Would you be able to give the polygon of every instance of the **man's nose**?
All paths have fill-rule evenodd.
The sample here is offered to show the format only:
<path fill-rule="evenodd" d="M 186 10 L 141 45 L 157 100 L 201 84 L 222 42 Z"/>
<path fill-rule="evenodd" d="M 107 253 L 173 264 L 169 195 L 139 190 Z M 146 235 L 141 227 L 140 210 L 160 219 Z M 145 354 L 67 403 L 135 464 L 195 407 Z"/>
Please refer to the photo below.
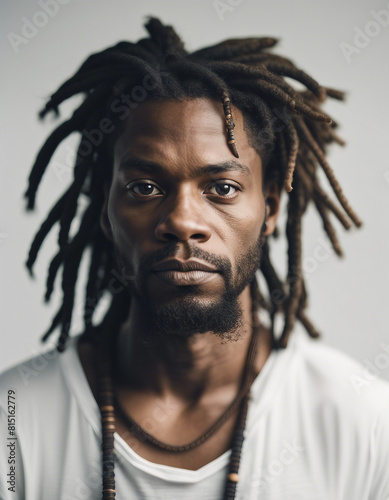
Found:
<path fill-rule="evenodd" d="M 189 186 L 181 190 L 165 202 L 166 204 L 158 224 L 155 231 L 156 236 L 158 240 L 166 242 L 171 241 L 180 241 L 185 242 L 190 240 L 200 242 L 204 242 L 208 241 L 211 235 L 210 228 L 206 221 L 204 202 L 199 193 L 194 193 Z"/>

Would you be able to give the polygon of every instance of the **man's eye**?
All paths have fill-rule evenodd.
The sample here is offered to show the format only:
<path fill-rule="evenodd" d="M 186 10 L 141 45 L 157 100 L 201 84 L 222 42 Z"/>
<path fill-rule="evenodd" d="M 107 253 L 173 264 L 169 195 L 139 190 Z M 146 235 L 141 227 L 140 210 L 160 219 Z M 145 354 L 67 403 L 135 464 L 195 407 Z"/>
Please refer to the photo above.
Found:
<path fill-rule="evenodd" d="M 238 189 L 237 187 L 231 184 L 225 182 L 221 182 L 213 185 L 207 190 L 212 193 L 210 194 L 215 194 L 219 196 L 229 197 L 237 193 Z"/>
<path fill-rule="evenodd" d="M 150 196 L 155 195 L 162 194 L 162 191 L 155 185 L 151 183 L 146 181 L 147 182 L 143 182 L 131 183 L 127 185 L 127 189 L 131 192 L 137 194 L 135 195 L 144 196 Z"/>

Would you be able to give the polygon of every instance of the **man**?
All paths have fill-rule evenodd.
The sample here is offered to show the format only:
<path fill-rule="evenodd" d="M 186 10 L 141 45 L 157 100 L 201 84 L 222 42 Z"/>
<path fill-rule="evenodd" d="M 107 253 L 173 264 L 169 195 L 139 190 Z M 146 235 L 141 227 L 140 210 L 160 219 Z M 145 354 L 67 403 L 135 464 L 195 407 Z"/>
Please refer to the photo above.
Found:
<path fill-rule="evenodd" d="M 188 55 L 173 29 L 151 18 L 146 26 L 151 36 L 134 44 L 123 42 L 89 58 L 74 76 L 53 95 L 41 116 L 72 95 L 85 92 L 85 99 L 73 116 L 52 134 L 35 160 L 27 193 L 28 207 L 32 210 L 39 181 L 57 145 L 74 130 L 82 133 L 72 184 L 50 212 L 32 244 L 27 265 L 31 272 L 39 248 L 51 228 L 59 222 L 59 250 L 49 266 L 46 296 L 49 300 L 58 270 L 62 267 L 63 302 L 45 338 L 59 327 L 58 356 L 51 352 L 47 366 L 34 377 L 21 365 L 2 375 L 2 391 L 14 391 L 17 402 L 14 436 L 7 436 L 13 447 L 14 470 L 2 477 L 1 498 L 47 499 L 111 498 L 170 499 L 193 498 L 386 500 L 389 496 L 389 384 L 375 379 L 362 391 L 357 391 L 351 380 L 364 375 L 361 365 L 297 331 L 290 337 L 296 318 L 313 338 L 319 336 L 305 314 L 307 295 L 301 271 L 301 220 L 310 201 L 315 205 L 336 253 L 342 254 L 329 216 L 332 212 L 346 228 L 360 221 L 346 200 L 323 153 L 327 143 L 340 142 L 328 117 L 318 108 L 326 96 L 341 98 L 340 92 L 324 88 L 289 61 L 268 51 L 277 42 L 270 38 L 227 41 Z M 270 261 L 270 237 L 275 234 L 282 190 L 289 194 L 286 233 L 288 244 L 288 273 L 284 283 Z M 82 256 L 91 247 L 86 294 L 83 335 L 68 341 L 77 275 Z M 320 187 L 316 171 L 322 166 L 343 210 Z M 70 231 L 81 195 L 89 200 L 76 230 Z M 113 298 L 101 322 L 93 319 L 107 292 Z M 306 92 L 296 92 L 285 79 L 286 75 L 306 85 Z M 260 269 L 269 291 L 267 298 L 259 289 L 256 272 Z M 5 441 L 1 457 L 2 470 L 10 471 Z M 258 310 L 269 312 L 270 326 L 258 320 Z M 284 315 L 282 332 L 275 331 L 276 316 Z"/>

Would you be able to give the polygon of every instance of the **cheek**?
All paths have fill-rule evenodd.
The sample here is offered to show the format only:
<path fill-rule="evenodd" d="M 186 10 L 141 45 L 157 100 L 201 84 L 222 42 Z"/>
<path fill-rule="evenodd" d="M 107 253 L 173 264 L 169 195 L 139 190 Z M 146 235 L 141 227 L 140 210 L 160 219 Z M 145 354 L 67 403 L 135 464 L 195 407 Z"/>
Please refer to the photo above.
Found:
<path fill-rule="evenodd" d="M 233 216 L 229 217 L 227 214 L 225 222 L 232 237 L 239 239 L 242 244 L 247 240 L 254 240 L 258 239 L 265 216 L 265 203 L 253 197 L 245 203 L 238 207 L 234 212 Z"/>
<path fill-rule="evenodd" d="M 119 210 L 117 207 L 109 213 L 109 215 L 112 227 L 113 236 L 115 241 L 119 241 L 124 240 L 130 242 L 134 242 L 137 240 L 141 239 L 142 234 L 146 231 L 146 221 L 142 218 L 140 214 L 135 214 L 128 210 Z"/>
<path fill-rule="evenodd" d="M 246 220 L 236 227 L 234 231 L 237 248 L 237 259 L 243 253 L 245 253 L 249 247 L 251 247 L 258 239 L 260 235 L 262 225 L 260 219 L 257 217 L 250 220 Z"/>
<path fill-rule="evenodd" d="M 114 245 L 121 256 L 128 263 L 135 264 L 139 256 L 142 251 L 141 247 L 147 239 L 146 235 L 150 233 L 150 221 L 145 212 L 138 207 L 130 207 L 113 192 L 108 204 L 108 216 L 111 226 Z"/>
<path fill-rule="evenodd" d="M 257 243 L 265 217 L 265 212 L 264 203 L 259 200 L 252 200 L 252 202 L 235 213 L 233 217 L 226 216 L 223 221 L 225 228 L 225 244 L 227 251 L 235 262 L 240 258 L 240 256 L 246 253 L 248 249 Z"/>

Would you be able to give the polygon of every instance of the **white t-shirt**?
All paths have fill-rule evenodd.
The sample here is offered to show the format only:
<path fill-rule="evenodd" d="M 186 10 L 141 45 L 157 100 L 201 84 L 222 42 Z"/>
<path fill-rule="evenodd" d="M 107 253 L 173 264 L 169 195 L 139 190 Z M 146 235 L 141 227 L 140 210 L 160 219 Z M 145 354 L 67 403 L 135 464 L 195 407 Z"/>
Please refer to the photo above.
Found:
<path fill-rule="evenodd" d="M 304 332 L 297 330 L 293 334 L 286 350 L 272 352 L 252 387 L 253 397 L 249 408 L 236 499 L 243 500 L 389 500 L 389 384 L 377 378 L 363 366 L 336 350 L 308 338 Z M 74 338 L 64 354 L 54 352 L 35 358 L 5 372 L 0 378 L 1 398 L 0 496 L 2 500 L 76 500 L 101 498 L 101 436 L 99 411 L 81 366 Z M 120 436 L 115 435 L 116 462 L 115 467 L 117 499 L 210 500 L 221 499 L 227 472 L 230 450 L 196 471 L 155 464 L 141 457 Z M 13 403 L 7 406 L 8 390 L 15 391 L 16 405 L 16 439 L 9 435 L 7 412 L 12 413 Z M 149 429 L 168 408 L 150 416 Z M 12 486 L 12 474 L 15 474 L 15 492 L 9 490 Z M 16 458 L 16 465 L 9 464 L 10 459 Z"/>

